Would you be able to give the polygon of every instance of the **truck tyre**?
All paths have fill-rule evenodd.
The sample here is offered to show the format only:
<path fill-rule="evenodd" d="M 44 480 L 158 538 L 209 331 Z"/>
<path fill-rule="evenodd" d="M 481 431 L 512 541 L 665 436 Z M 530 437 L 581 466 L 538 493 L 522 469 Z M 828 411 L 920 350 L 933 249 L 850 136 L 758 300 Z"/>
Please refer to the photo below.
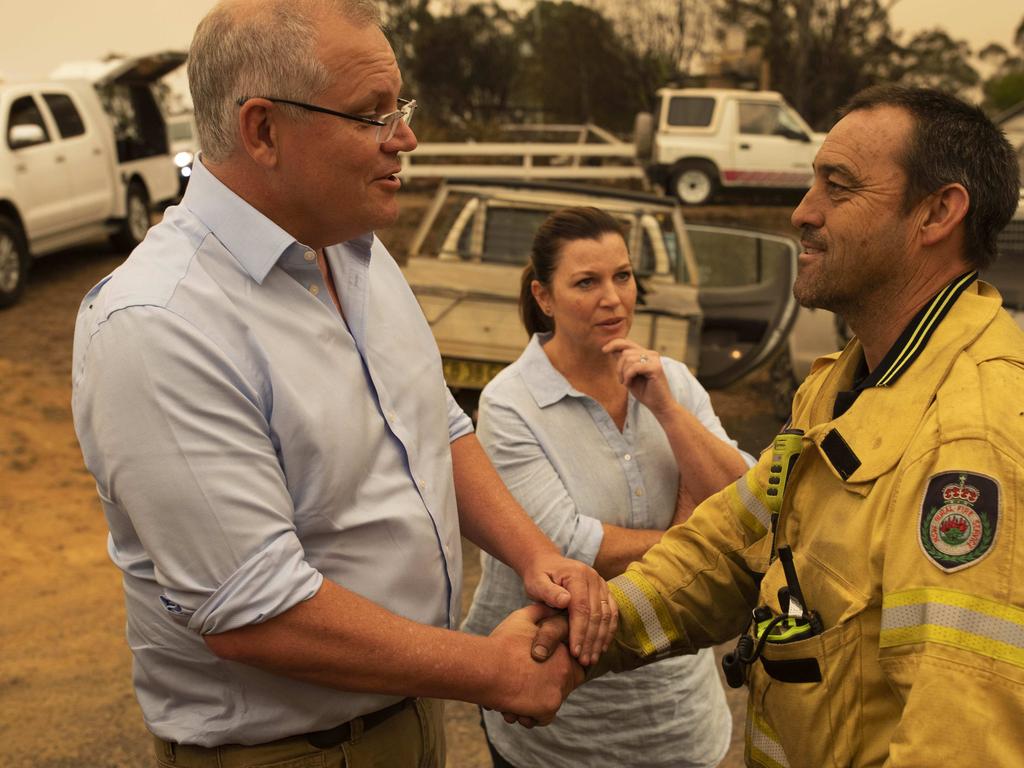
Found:
<path fill-rule="evenodd" d="M 18 224 L 7 216 L 0 215 L 0 308 L 10 306 L 18 299 L 26 285 L 31 259 L 24 237 Z"/>
<path fill-rule="evenodd" d="M 688 205 L 702 205 L 708 202 L 717 191 L 718 185 L 717 172 L 713 165 L 703 162 L 693 161 L 681 164 L 672 177 L 671 186 L 672 190 L 682 203 Z"/>
<path fill-rule="evenodd" d="M 113 238 L 113 243 L 117 249 L 130 253 L 144 238 L 150 226 L 150 213 L 148 196 L 144 187 L 139 181 L 134 181 L 129 184 L 126 195 L 126 215 L 118 231 Z"/>
<path fill-rule="evenodd" d="M 641 112 L 636 115 L 634 122 L 634 141 L 636 157 L 642 162 L 646 162 L 651 160 L 653 156 L 654 142 L 654 126 L 653 115 L 649 112 Z"/>

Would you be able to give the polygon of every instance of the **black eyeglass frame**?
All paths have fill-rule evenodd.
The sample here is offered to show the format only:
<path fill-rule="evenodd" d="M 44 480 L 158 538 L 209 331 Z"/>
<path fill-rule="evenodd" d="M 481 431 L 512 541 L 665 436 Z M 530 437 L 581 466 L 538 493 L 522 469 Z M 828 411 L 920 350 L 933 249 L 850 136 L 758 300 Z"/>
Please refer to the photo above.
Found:
<path fill-rule="evenodd" d="M 236 103 L 240 108 L 249 100 L 255 98 L 262 98 L 273 103 L 285 104 L 309 111 L 316 112 L 375 126 L 379 128 L 389 127 L 390 123 L 384 121 L 391 117 L 392 121 L 403 119 L 408 123 L 404 116 L 413 114 L 418 105 L 415 99 L 397 99 L 399 109 L 382 116 L 383 119 L 366 117 L 293 100 L 275 97 L 266 97 L 244 96 L 238 98 Z M 393 114 L 400 117 L 392 118 Z"/>

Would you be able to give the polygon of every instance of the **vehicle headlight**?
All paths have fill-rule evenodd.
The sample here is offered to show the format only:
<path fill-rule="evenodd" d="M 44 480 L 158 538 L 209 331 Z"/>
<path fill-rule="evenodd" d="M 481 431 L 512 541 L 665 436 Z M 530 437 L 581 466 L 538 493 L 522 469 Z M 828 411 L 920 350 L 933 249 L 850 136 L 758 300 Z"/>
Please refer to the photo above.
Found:
<path fill-rule="evenodd" d="M 193 153 L 185 151 L 180 151 L 174 157 L 174 162 L 179 168 L 183 168 L 192 164 L 193 160 Z"/>

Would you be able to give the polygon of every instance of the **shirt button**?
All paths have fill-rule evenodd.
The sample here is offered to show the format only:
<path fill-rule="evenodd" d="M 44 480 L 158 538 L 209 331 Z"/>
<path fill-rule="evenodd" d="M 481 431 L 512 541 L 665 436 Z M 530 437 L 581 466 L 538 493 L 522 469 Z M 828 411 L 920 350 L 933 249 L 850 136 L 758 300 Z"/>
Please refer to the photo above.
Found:
<path fill-rule="evenodd" d="M 389 422 L 395 422 L 397 419 L 397 414 L 393 411 L 387 411 L 386 417 Z"/>
<path fill-rule="evenodd" d="M 316 260 L 316 254 L 313 250 L 308 250 L 304 253 L 304 257 L 307 262 L 312 262 Z"/>
<path fill-rule="evenodd" d="M 426 482 L 422 480 L 419 481 L 419 486 L 421 490 L 425 491 L 427 487 Z"/>
<path fill-rule="evenodd" d="M 309 291 L 313 296 L 317 296 L 320 290 L 319 286 L 315 284 L 311 284 L 309 287 Z"/>
<path fill-rule="evenodd" d="M 629 461 L 632 459 L 631 454 L 628 453 L 623 456 L 624 460 L 628 462 Z"/>
<path fill-rule="evenodd" d="M 637 488 L 635 491 L 635 495 L 641 498 L 644 494 L 644 489 L 642 488 Z"/>

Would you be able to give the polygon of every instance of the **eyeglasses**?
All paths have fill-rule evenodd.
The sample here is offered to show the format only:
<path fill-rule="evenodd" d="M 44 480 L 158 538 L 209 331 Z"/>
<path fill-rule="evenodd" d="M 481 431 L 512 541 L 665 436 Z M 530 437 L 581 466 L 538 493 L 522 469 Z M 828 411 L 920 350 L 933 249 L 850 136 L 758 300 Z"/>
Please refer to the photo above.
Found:
<path fill-rule="evenodd" d="M 395 134 L 400 123 L 410 124 L 413 115 L 418 106 L 416 100 L 397 99 L 399 109 L 381 116 L 369 117 L 342 112 L 310 104 L 287 99 L 272 97 L 257 97 L 245 96 L 236 100 L 239 107 L 252 98 L 263 98 L 271 102 L 289 105 L 313 112 L 321 113 L 377 127 L 375 141 L 379 143 L 384 143 L 390 140 Z"/>

